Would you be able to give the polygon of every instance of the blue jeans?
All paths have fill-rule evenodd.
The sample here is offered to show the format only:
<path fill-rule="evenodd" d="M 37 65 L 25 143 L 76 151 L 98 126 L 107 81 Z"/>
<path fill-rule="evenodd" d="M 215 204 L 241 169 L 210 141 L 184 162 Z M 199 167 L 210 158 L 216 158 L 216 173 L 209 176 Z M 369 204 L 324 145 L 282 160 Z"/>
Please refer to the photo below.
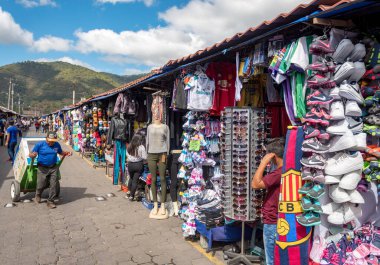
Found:
<path fill-rule="evenodd" d="M 15 148 L 17 144 L 17 142 L 10 142 L 12 143 L 8 143 L 8 149 L 7 147 L 8 154 L 11 160 L 14 161 L 15 149 Z"/>
<path fill-rule="evenodd" d="M 266 260 L 266 264 L 269 265 L 273 265 L 274 263 L 274 250 L 276 237 L 276 233 L 277 225 L 275 224 L 264 224 L 263 227 L 263 235 L 264 245 Z"/>

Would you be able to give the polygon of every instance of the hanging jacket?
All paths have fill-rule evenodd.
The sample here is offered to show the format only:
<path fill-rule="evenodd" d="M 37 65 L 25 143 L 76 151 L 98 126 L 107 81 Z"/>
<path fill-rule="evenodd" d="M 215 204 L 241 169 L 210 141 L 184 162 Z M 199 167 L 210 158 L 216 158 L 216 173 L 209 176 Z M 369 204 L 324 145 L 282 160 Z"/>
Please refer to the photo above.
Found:
<path fill-rule="evenodd" d="M 119 117 L 113 117 L 111 120 L 111 124 L 110 124 L 108 133 L 107 138 L 107 144 L 110 145 L 112 144 L 112 140 L 116 140 L 127 141 L 128 139 L 128 124 L 127 120 L 123 119 L 122 119 Z"/>
<path fill-rule="evenodd" d="M 113 112 L 114 112 L 114 115 L 118 113 L 127 113 L 128 109 L 129 101 L 129 99 L 127 95 L 123 93 L 119 93 L 115 104 Z"/>

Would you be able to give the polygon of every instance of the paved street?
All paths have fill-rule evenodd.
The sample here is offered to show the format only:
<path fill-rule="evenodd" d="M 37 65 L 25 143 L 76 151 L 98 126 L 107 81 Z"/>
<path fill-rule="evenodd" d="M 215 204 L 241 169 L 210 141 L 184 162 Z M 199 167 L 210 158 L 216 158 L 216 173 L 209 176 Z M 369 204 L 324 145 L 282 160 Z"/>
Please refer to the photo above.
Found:
<path fill-rule="evenodd" d="M 37 205 L 33 203 L 19 203 L 13 208 L 7 208 L 1 207 L 10 201 L 10 184 L 13 179 L 13 175 L 10 162 L 5 162 L 7 158 L 6 147 L 0 147 L 0 264 L 5 265 L 57 264 L 61 265 L 78 264 L 99 264 L 103 265 L 122 264 L 173 264 L 182 265 L 191 264 L 196 265 L 213 264 L 181 237 L 181 221 L 177 218 L 171 218 L 161 221 L 148 219 L 149 212 L 138 202 L 130 202 L 124 198 L 124 193 L 118 191 L 105 176 L 104 169 L 95 170 L 77 155 L 65 160 L 61 169 L 63 178 L 61 182 L 61 198 L 57 208 L 50 210 L 46 207 L 46 202 Z M 104 202 L 97 202 L 94 196 L 101 195 L 105 196 L 109 192 L 115 193 L 116 197 L 110 198 Z M 26 195 L 23 199 L 30 199 L 34 198 L 34 193 Z M 43 197 L 47 197 L 46 190 Z M 64 144 L 64 149 L 69 149 Z"/>

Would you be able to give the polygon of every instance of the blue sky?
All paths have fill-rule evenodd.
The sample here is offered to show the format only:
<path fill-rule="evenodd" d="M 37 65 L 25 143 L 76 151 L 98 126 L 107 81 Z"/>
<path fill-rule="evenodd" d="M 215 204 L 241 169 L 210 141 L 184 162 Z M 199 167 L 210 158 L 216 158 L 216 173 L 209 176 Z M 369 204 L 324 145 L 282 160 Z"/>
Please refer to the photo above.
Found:
<path fill-rule="evenodd" d="M 273 18 L 281 12 L 287 12 L 293 9 L 297 4 L 310 1 L 294 0 L 279 1 L 274 0 L 90 0 L 0 0 L 0 65 L 29 60 L 44 61 L 64 61 L 85 66 L 98 71 L 104 71 L 119 74 L 132 74 L 146 72 L 156 67 L 160 67 L 170 59 L 175 59 L 197 51 L 234 34 L 255 26 L 264 20 Z"/>

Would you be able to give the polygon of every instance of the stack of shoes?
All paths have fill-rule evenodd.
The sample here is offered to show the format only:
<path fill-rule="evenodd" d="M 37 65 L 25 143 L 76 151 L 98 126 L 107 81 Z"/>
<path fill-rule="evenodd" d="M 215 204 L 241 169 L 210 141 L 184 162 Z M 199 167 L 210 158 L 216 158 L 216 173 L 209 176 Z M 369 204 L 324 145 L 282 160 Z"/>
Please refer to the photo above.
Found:
<path fill-rule="evenodd" d="M 218 196 L 216 192 L 210 189 L 202 191 L 202 196 L 197 201 L 197 205 L 195 211 L 197 220 L 202 223 L 205 224 L 207 229 L 213 228 L 224 224 L 224 219 L 223 210 L 220 197 Z"/>
<path fill-rule="evenodd" d="M 317 60 L 308 66 L 307 70 L 311 71 L 312 73 L 307 80 L 307 87 L 313 90 L 306 98 L 306 105 L 310 108 L 308 113 L 303 117 L 305 138 L 302 145 L 302 149 L 304 156 L 301 161 L 302 166 L 301 175 L 302 179 L 305 184 L 299 189 L 299 193 L 304 195 L 301 199 L 301 206 L 303 210 L 303 214 L 297 217 L 297 222 L 304 226 L 314 226 L 321 223 L 320 214 L 322 210 L 319 199 L 325 192 L 324 184 L 325 180 L 323 169 L 325 168 L 326 160 L 325 154 L 329 151 L 329 143 L 330 136 L 326 129 L 330 124 L 332 117 L 329 112 L 330 106 L 334 99 L 329 92 L 336 85 L 332 74 L 335 70 L 336 66 L 333 60 L 327 55 L 334 52 L 326 36 L 315 38 L 309 49 L 310 53 L 316 56 Z"/>

